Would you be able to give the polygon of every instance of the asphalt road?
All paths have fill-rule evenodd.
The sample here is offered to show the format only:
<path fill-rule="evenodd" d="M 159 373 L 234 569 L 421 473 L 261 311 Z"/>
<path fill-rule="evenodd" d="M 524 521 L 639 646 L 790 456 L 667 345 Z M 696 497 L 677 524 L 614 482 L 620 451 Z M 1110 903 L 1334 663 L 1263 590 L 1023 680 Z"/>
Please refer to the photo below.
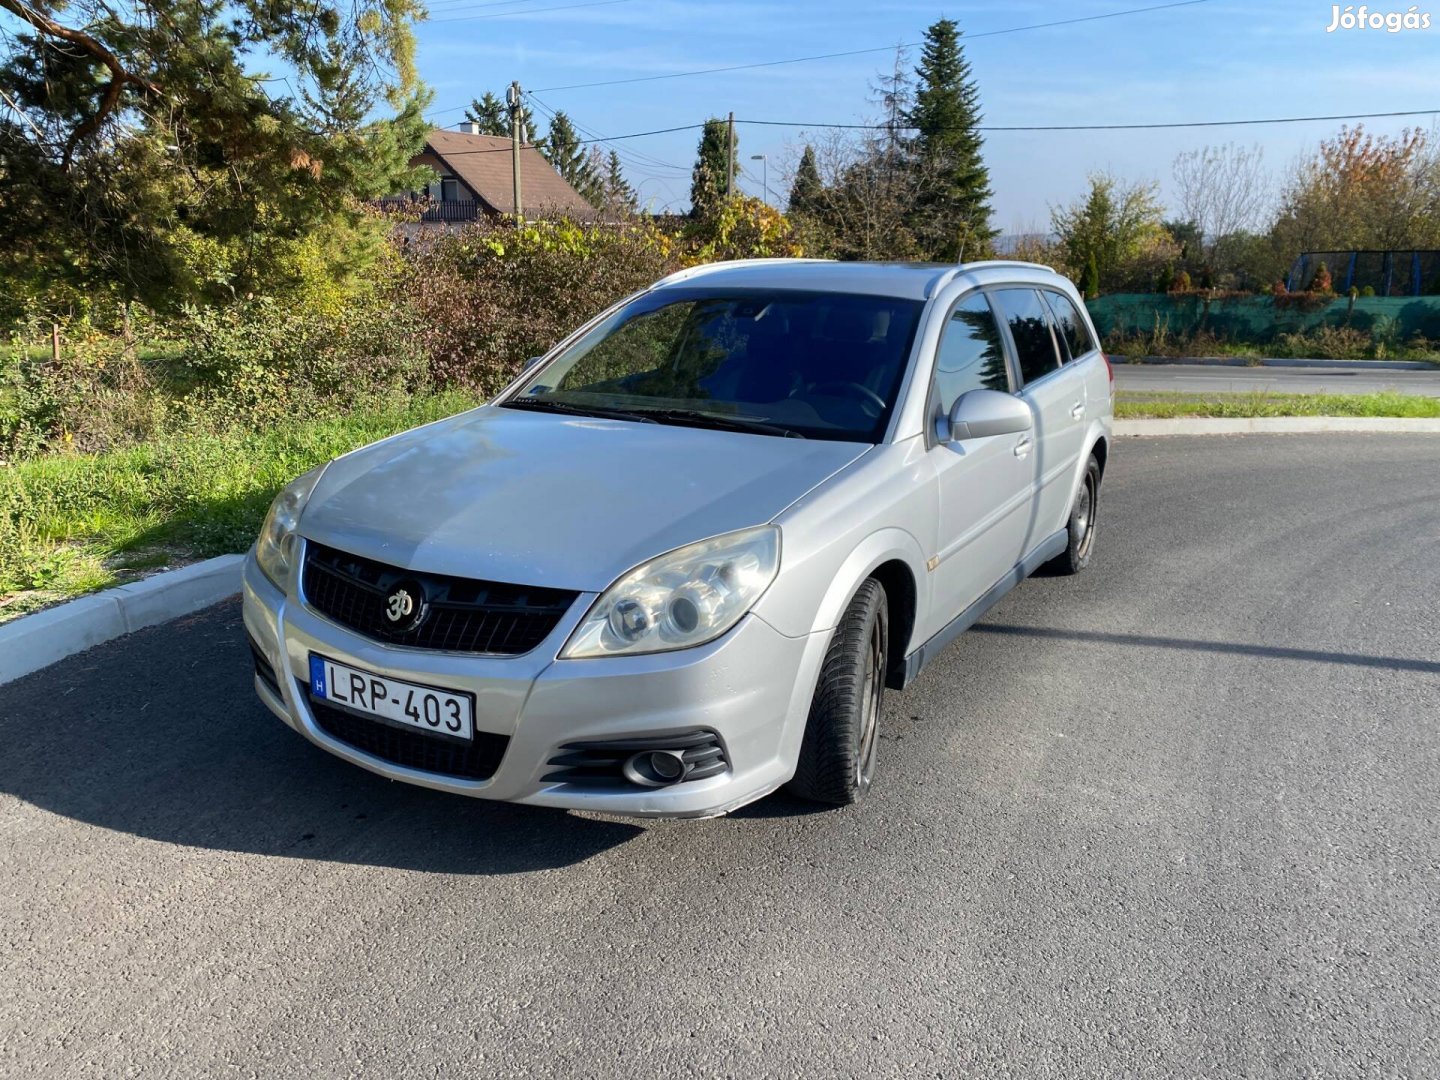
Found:
<path fill-rule="evenodd" d="M 1289 393 L 1368 393 L 1391 391 L 1440 398 L 1440 370 L 1380 370 L 1360 364 L 1351 367 L 1322 369 L 1204 365 L 1169 365 L 1114 363 L 1117 389 L 1145 393 L 1239 393 L 1259 391 Z"/>
<path fill-rule="evenodd" d="M 389 783 L 325 755 L 285 729 L 254 701 L 235 603 L 110 644 L 0 690 L 0 1069 L 5 1077 L 167 1076 L 532 1076 L 1427 1077 L 1440 1069 L 1440 436 L 1359 436 L 1138 439 L 1117 446 L 1105 486 L 1096 564 L 1078 579 L 1037 578 L 1014 592 L 903 695 L 889 696 L 877 788 L 863 807 L 819 814 L 778 796 L 725 820 L 641 825 L 475 802 Z"/>

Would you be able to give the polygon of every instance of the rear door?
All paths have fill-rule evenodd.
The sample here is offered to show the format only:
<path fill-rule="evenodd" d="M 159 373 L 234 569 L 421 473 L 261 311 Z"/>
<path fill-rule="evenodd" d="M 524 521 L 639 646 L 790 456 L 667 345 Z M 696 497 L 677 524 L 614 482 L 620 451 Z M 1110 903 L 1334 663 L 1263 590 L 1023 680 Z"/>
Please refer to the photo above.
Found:
<path fill-rule="evenodd" d="M 983 594 L 1019 561 L 1030 522 L 1033 487 L 1031 458 L 1024 447 L 1018 456 L 1015 450 L 1025 436 L 1004 435 L 933 445 L 928 453 L 935 465 L 939 497 L 938 534 L 933 556 L 932 583 L 937 626 L 927 628 L 933 633 Z M 929 431 L 934 432 L 937 419 L 948 415 L 956 400 L 967 391 L 983 388 L 1011 393 L 1012 384 L 1000 325 L 985 296 L 977 291 L 960 299 L 948 315 L 940 340 L 930 394 Z"/>
<path fill-rule="evenodd" d="M 1084 438 L 1086 402 L 1083 375 L 1075 367 L 1064 363 L 1065 352 L 1057 337 L 1054 319 L 1039 290 L 1032 287 L 1003 287 L 990 292 L 1011 341 L 1021 382 L 1020 395 L 1030 403 L 1036 420 L 1031 459 L 1036 496 L 1034 517 L 1024 542 L 1025 553 L 1066 524 L 1070 513 L 1075 471 Z"/>

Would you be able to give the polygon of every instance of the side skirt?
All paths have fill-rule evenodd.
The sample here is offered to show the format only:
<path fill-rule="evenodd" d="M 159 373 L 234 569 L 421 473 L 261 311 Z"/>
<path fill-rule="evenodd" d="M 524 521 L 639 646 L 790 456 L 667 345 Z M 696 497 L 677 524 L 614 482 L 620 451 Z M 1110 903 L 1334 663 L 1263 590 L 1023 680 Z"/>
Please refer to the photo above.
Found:
<path fill-rule="evenodd" d="M 1064 552 L 1068 544 L 1068 531 L 1063 529 L 1048 537 L 1020 562 L 948 624 L 906 657 L 901 689 L 913 682 L 925 666 L 942 652 L 962 633 L 973 625 L 1013 588 L 1045 563 Z"/>

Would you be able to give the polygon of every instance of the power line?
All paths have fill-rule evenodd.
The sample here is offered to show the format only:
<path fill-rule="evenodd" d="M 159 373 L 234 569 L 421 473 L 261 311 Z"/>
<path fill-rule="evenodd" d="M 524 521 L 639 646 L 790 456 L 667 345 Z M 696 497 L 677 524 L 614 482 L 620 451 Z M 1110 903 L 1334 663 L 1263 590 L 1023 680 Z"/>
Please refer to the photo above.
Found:
<path fill-rule="evenodd" d="M 892 51 L 897 48 L 912 48 L 920 46 L 925 42 L 913 42 L 894 46 L 873 47 L 761 62 L 725 66 L 666 74 L 633 77 L 541 88 L 537 92 L 547 92 L 666 80 L 701 75 L 723 73 Z M 1174 2 L 1083 17 L 1072 18 L 978 33 L 961 35 L 966 42 L 989 37 L 1096 21 L 1207 3 L 1211 0 L 1174 0 Z"/>
<path fill-rule="evenodd" d="M 1357 114 L 1228 120 L 1175 122 L 1075 125 L 978 125 L 975 130 L 990 132 L 1103 131 L 1108 130 L 1149 130 L 1261 125 L 1408 117 L 1440 114 L 1440 108 Z M 737 119 L 736 124 L 820 129 L 887 130 L 892 126 L 885 124 L 833 123 L 807 123 L 766 120 Z M 913 125 L 897 125 L 908 130 L 914 130 Z"/>
<path fill-rule="evenodd" d="M 638 150 L 621 151 L 612 147 L 622 160 L 638 169 L 653 169 L 657 167 L 674 171 L 677 175 L 687 175 L 690 170 Z M 600 143 L 609 143 L 609 138 L 595 130 L 585 126 L 567 114 L 573 126 L 581 133 L 589 136 Z M 526 97 L 545 115 L 553 122 L 557 111 L 530 92 L 526 92 Z"/>
<path fill-rule="evenodd" d="M 429 25 L 462 21 L 474 21 L 516 16 L 528 16 L 543 13 L 612 5 L 630 2 L 630 0 L 589 0 L 587 2 L 540 8 L 535 8 L 478 15 L 470 15 L 428 20 Z M 1206 0 L 1189 0 L 1189 2 L 1206 2 Z"/>
<path fill-rule="evenodd" d="M 513 7 L 517 5 L 537 2 L 537 0 L 493 0 L 483 3 L 476 3 L 472 0 L 429 0 L 426 4 L 427 9 L 432 11 L 438 8 L 448 8 L 453 11 L 457 6 L 462 6 L 466 10 L 477 10 L 498 7 Z"/>
<path fill-rule="evenodd" d="M 698 123 L 648 131 L 608 137 L 604 139 L 593 138 L 577 140 L 578 145 L 588 145 L 598 143 L 619 141 L 684 131 L 698 130 L 704 127 L 704 123 Z M 490 153 L 511 153 L 511 148 L 508 144 L 502 147 L 456 151 L 447 151 L 445 157 Z M 537 148 L 530 144 L 525 144 L 522 149 Z"/>
<path fill-rule="evenodd" d="M 1357 114 L 1316 115 L 1312 116 L 1209 121 L 1198 121 L 1126 124 L 1072 125 L 979 125 L 978 130 L 988 132 L 1025 132 L 1176 129 L 1377 119 L 1440 115 L 1440 107 L 1426 109 Z M 885 130 L 889 125 L 879 124 L 828 123 L 810 123 L 736 118 L 735 123 L 762 126 L 864 130 Z M 578 140 L 581 145 L 612 142 L 685 131 L 701 130 L 705 124 L 697 123 L 627 134 Z M 454 152 L 446 156 L 509 151 L 508 147 Z"/>

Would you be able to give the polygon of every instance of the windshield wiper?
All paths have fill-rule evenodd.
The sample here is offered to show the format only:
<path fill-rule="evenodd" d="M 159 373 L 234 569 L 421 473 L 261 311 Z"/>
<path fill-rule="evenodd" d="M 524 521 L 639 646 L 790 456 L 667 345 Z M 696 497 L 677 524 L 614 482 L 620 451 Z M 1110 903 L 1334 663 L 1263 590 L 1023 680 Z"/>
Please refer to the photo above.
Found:
<path fill-rule="evenodd" d="M 519 398 L 501 402 L 501 407 L 520 408 L 603 418 L 627 420 L 652 424 L 659 422 L 651 417 L 640 412 L 605 406 L 591 406 L 540 398 Z"/>
<path fill-rule="evenodd" d="M 682 424 L 791 438 L 806 438 L 800 432 L 756 419 L 724 413 L 701 410 L 665 408 L 661 409 L 645 408 L 637 411 L 661 421 L 668 421 Z"/>

